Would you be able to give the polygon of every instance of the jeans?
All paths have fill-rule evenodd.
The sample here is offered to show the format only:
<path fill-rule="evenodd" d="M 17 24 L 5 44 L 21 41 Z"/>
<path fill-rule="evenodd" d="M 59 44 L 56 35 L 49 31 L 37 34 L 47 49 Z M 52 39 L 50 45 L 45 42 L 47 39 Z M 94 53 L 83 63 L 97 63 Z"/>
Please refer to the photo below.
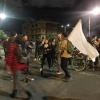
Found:
<path fill-rule="evenodd" d="M 70 76 L 69 72 L 68 71 L 68 59 L 64 57 L 61 57 L 61 67 L 65 74 L 66 75 L 64 76 L 69 78 Z"/>

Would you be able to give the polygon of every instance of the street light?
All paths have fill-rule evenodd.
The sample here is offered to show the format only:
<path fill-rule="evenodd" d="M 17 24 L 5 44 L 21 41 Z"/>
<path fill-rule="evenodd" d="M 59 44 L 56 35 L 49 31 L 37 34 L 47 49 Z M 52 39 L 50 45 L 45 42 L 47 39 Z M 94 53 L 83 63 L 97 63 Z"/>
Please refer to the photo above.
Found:
<path fill-rule="evenodd" d="M 96 15 L 100 14 L 100 7 L 95 7 L 90 13 L 94 15 Z"/>
<path fill-rule="evenodd" d="M 61 28 L 65 27 L 63 26 L 65 25 L 61 25 Z"/>
<path fill-rule="evenodd" d="M 7 17 L 5 13 L 0 13 L 0 19 L 3 20 L 7 18 L 5 17 Z"/>
<path fill-rule="evenodd" d="M 96 15 L 100 14 L 100 7 L 95 7 L 92 11 L 91 10 L 89 14 L 91 14 L 96 16 Z M 91 30 L 91 16 L 89 15 L 89 36 L 90 38 Z"/>
<path fill-rule="evenodd" d="M 70 27 L 70 24 L 67 24 L 66 27 Z"/>
<path fill-rule="evenodd" d="M 61 25 L 61 28 L 64 28 L 64 32 L 66 32 L 66 28 L 69 28 L 70 26 L 70 24 L 66 24 L 68 25 Z"/>

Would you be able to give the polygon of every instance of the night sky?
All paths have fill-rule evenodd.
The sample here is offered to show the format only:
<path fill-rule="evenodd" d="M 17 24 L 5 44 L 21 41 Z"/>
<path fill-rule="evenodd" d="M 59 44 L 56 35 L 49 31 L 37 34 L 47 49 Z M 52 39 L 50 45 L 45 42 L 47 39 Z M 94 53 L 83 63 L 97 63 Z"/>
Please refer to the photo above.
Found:
<path fill-rule="evenodd" d="M 74 25 L 77 21 L 80 18 L 87 19 L 84 22 L 87 22 L 88 18 L 87 18 L 86 11 L 88 11 L 90 10 L 97 5 L 98 7 L 100 4 L 100 0 L 0 0 L 0 7 L 2 12 L 2 10 L 5 11 L 7 13 L 8 17 L 5 21 L 2 22 L 3 27 L 7 30 L 12 30 L 19 31 L 21 30 L 21 26 L 24 22 L 26 20 L 31 18 L 32 19 L 35 21 L 35 20 L 39 20 L 39 19 L 55 21 L 65 25 L 65 24 L 70 23 L 72 25 Z"/>

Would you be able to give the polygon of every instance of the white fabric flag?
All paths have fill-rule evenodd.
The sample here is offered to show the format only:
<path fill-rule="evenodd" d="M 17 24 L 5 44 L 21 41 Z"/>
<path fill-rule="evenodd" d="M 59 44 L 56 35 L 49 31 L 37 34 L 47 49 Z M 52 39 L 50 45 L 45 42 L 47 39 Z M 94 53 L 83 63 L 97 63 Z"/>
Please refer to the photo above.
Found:
<path fill-rule="evenodd" d="M 82 24 L 81 20 L 79 20 L 75 27 L 72 31 L 68 37 L 68 40 L 82 53 L 86 55 L 94 62 L 96 57 L 100 55 L 99 54 L 97 50 L 95 50 L 97 49 L 93 47 L 86 39 L 82 29 Z"/>

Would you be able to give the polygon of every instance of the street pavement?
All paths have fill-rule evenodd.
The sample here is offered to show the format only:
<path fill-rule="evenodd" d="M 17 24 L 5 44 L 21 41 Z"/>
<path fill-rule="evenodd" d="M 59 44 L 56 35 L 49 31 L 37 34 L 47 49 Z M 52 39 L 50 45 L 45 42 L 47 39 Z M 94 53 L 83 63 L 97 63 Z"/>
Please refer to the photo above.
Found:
<path fill-rule="evenodd" d="M 35 80 L 30 81 L 27 83 L 22 80 L 21 81 L 21 82 L 23 86 L 24 87 L 32 93 L 32 97 L 31 100 L 100 100 L 100 71 L 95 71 L 94 73 L 91 69 L 91 71 L 78 72 L 71 70 L 70 71 L 72 78 L 72 79 L 67 81 L 63 81 L 62 79 L 55 78 L 57 76 L 58 77 L 55 72 L 51 72 L 46 69 L 44 72 L 45 73 L 44 77 L 41 77 L 40 74 L 39 69 L 40 65 L 36 64 L 32 64 L 30 69 L 31 71 L 31 78 L 34 78 Z M 20 90 L 20 93 L 18 95 L 19 98 L 12 99 L 9 95 L 11 93 L 12 87 L 12 79 L 11 75 L 7 73 L 4 69 L 1 68 L 0 73 L 0 100 L 24 100 L 23 97 L 27 97 L 25 96 L 27 95 Z M 64 75 L 59 75 L 59 77 L 62 77 Z M 51 77 L 55 77 L 53 78 L 49 78 Z M 20 76 L 23 77 L 24 75 Z M 20 98 L 21 97 L 23 98 Z"/>

